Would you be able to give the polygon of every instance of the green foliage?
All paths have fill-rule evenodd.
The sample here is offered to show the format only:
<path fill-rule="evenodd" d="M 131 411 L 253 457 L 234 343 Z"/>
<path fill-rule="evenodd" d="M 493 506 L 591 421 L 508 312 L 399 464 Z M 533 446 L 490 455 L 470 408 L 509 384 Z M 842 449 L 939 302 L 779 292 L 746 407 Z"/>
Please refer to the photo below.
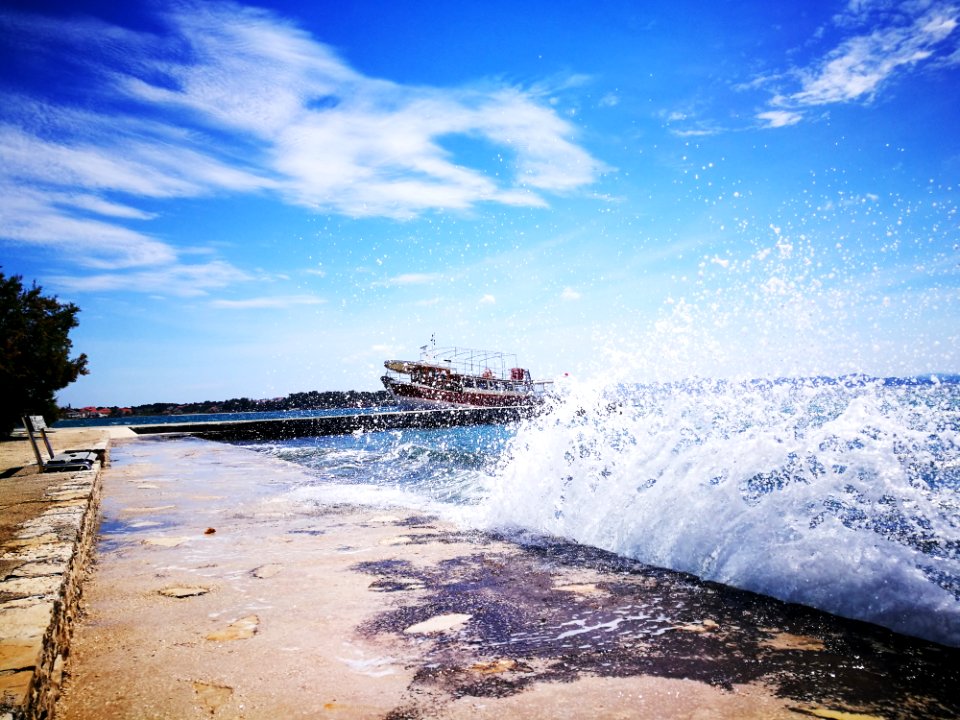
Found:
<path fill-rule="evenodd" d="M 55 392 L 76 380 L 80 374 L 87 374 L 87 358 L 84 353 L 73 359 L 69 358 L 72 347 L 68 332 L 79 324 L 76 318 L 79 308 L 71 303 L 62 304 L 54 297 L 43 296 L 41 287 L 35 284 L 29 289 L 24 289 L 21 276 L 7 277 L 0 272 L 0 435 L 7 435 L 19 422 L 20 416 L 28 414 L 42 414 L 49 423 L 55 422 L 59 413 L 54 397 Z"/>

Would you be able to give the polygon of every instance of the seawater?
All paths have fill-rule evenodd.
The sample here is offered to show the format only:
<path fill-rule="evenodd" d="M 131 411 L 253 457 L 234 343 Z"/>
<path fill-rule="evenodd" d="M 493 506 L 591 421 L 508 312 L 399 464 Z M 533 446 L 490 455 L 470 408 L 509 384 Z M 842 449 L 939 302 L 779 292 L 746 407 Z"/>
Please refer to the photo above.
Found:
<path fill-rule="evenodd" d="M 436 514 L 466 526 L 525 534 L 549 535 L 601 548 L 654 565 L 679 571 L 951 645 L 960 645 L 960 388 L 955 379 L 883 380 L 854 376 L 842 378 L 733 381 L 692 380 L 646 385 L 566 383 L 549 412 L 514 426 L 482 426 L 423 431 L 410 430 L 252 444 L 252 448 L 307 466 L 312 482 L 288 489 L 291 496 L 305 503 L 355 502 L 379 505 L 400 504 Z"/>

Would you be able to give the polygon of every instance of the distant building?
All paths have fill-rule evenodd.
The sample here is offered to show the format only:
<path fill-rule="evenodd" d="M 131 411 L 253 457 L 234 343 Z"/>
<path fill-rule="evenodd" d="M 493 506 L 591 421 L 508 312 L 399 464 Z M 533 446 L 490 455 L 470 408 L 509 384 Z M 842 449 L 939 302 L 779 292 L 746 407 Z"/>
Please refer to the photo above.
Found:
<path fill-rule="evenodd" d="M 120 408 L 115 408 L 91 406 L 80 408 L 72 408 L 74 407 L 61 408 L 61 416 L 66 419 L 76 419 L 103 418 L 117 415 L 120 416 L 126 416 L 133 415 L 133 409 L 128 407 Z"/>

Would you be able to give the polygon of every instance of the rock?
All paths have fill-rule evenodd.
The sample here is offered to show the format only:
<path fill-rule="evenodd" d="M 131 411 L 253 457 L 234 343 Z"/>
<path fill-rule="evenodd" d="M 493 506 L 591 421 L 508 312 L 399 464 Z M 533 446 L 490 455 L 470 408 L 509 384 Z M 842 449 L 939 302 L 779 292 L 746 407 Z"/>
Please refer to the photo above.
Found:
<path fill-rule="evenodd" d="M 193 681 L 193 688 L 203 708 L 213 715 L 231 698 L 234 691 L 231 687 L 199 681 Z"/>
<path fill-rule="evenodd" d="M 818 638 L 807 636 L 800 636 L 785 632 L 781 632 L 768 639 L 763 640 L 760 644 L 773 649 L 782 650 L 821 651 L 826 650 L 824 642 Z"/>
<path fill-rule="evenodd" d="M 42 637 L 52 620 L 54 611 L 53 603 L 33 598 L 27 598 L 7 602 L 0 604 L 0 625 L 3 629 L 3 636 L 4 642 L 17 641 L 28 638 Z"/>
<path fill-rule="evenodd" d="M 472 615 L 466 614 L 453 613 L 433 617 L 427 620 L 408 627 L 403 631 L 406 634 L 426 634 L 457 630 L 461 628 L 464 624 L 472 618 Z"/>
<path fill-rule="evenodd" d="M 251 638 L 256 634 L 259 624 L 259 619 L 257 615 L 250 615 L 241 618 L 222 630 L 211 633 L 206 636 L 206 640 L 221 642 L 225 642 Z"/>
<path fill-rule="evenodd" d="M 4 674 L 29 668 L 37 665 L 43 648 L 42 637 L 37 636 L 18 640 L 14 639 L 5 639 L 0 645 L 0 671 Z"/>
<path fill-rule="evenodd" d="M 2 584 L 2 590 L 5 596 L 24 598 L 34 596 L 45 596 L 57 593 L 63 582 L 63 578 L 57 574 L 52 576 L 26 577 L 11 577 Z"/>
<path fill-rule="evenodd" d="M 499 659 L 476 663 L 469 668 L 472 670 L 484 674 L 497 674 L 518 669 L 520 665 L 516 660 L 507 658 L 501 658 Z"/>
<path fill-rule="evenodd" d="M 251 573 L 253 576 L 259 579 L 268 579 L 274 577 L 282 570 L 283 566 L 279 564 L 267 564 L 254 569 Z"/>
<path fill-rule="evenodd" d="M 209 588 L 201 586 L 185 586 L 173 586 L 162 589 L 157 592 L 161 595 L 173 598 L 180 598 L 193 597 L 203 595 L 209 593 Z"/>
<path fill-rule="evenodd" d="M 156 538 L 148 538 L 141 541 L 145 545 L 164 547 L 176 547 L 189 541 L 190 537 L 160 537 Z"/>
<path fill-rule="evenodd" d="M 828 720 L 882 720 L 881 716 L 852 712 L 841 711 L 824 708 L 815 707 L 813 708 L 803 708 L 802 713 L 819 718 L 824 718 Z"/>
<path fill-rule="evenodd" d="M 692 624 L 677 626 L 675 626 L 671 629 L 687 632 L 697 633 L 714 632 L 719 629 L 719 625 L 713 619 L 705 619 L 699 624 Z"/>
<path fill-rule="evenodd" d="M 0 698 L 2 698 L 4 703 L 4 707 L 16 707 L 25 705 L 26 701 L 34 674 L 33 669 L 17 672 L 6 675 L 0 675 Z"/>

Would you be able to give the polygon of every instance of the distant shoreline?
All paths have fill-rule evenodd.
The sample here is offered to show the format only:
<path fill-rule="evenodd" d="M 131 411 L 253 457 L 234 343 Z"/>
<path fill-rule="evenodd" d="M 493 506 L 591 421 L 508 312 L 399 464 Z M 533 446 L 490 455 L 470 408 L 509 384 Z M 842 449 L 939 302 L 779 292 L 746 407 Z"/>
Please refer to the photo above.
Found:
<path fill-rule="evenodd" d="M 210 415 L 274 412 L 307 411 L 358 408 L 381 407 L 393 404 L 392 398 L 386 390 L 374 391 L 314 391 L 293 393 L 284 397 L 266 399 L 234 398 L 225 400 L 184 403 L 159 402 L 125 407 L 115 406 L 61 407 L 62 426 L 73 426 L 71 421 L 82 420 L 123 419 L 165 416 Z"/>
<path fill-rule="evenodd" d="M 161 424 L 174 424 L 208 422 L 227 422 L 233 420 L 264 420 L 290 418 L 306 418 L 336 415 L 370 413 L 395 408 L 394 404 L 358 407 L 352 406 L 311 409 L 296 409 L 272 411 L 196 413 L 151 415 L 131 415 L 84 418 L 60 419 L 53 428 L 72 428 L 122 426 Z"/>

